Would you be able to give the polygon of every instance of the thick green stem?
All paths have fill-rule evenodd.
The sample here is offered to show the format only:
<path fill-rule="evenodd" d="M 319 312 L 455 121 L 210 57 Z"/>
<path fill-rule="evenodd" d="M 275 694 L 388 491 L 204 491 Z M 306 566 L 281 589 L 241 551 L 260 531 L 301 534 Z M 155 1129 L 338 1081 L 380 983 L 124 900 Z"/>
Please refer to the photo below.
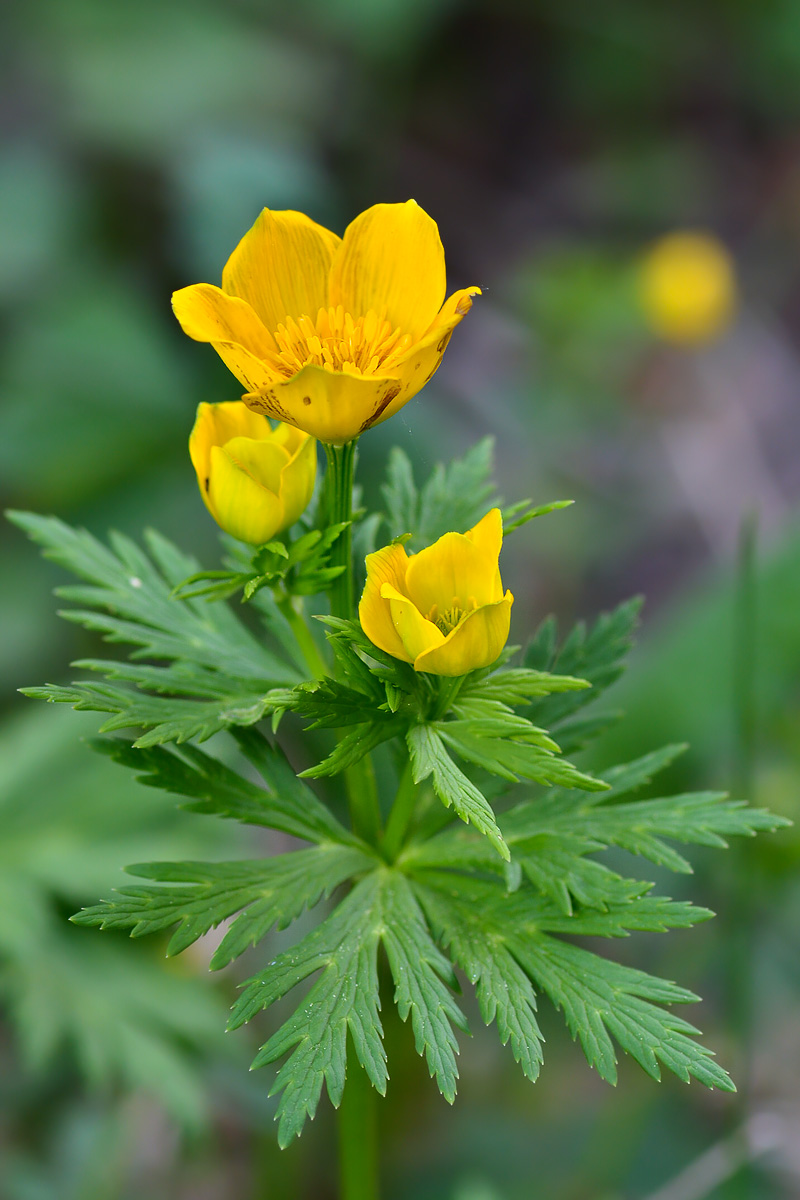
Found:
<path fill-rule="evenodd" d="M 377 1095 L 351 1047 L 348 1047 L 347 1080 L 338 1115 L 340 1165 L 340 1200 L 379 1200 L 378 1136 L 377 1123 Z"/>
<path fill-rule="evenodd" d="M 302 652 L 311 675 L 317 679 L 323 678 L 328 672 L 326 665 L 315 642 L 301 611 L 296 607 L 297 602 L 302 605 L 302 601 L 296 601 L 289 595 L 276 596 L 277 605 L 290 627 Z"/>
<path fill-rule="evenodd" d="M 365 755 L 362 759 L 348 768 L 344 773 L 351 823 L 354 833 L 370 844 L 375 846 L 380 838 L 381 828 L 381 816 L 374 770 L 370 755 Z"/>
<path fill-rule="evenodd" d="M 332 615 L 351 620 L 354 615 L 354 595 L 351 544 L 352 499 L 356 448 L 356 439 L 340 446 L 328 444 L 324 446 L 328 463 L 328 472 L 326 480 L 329 521 L 333 524 L 347 523 L 346 527 L 337 539 L 332 548 L 330 562 L 333 567 L 344 567 L 343 571 L 331 584 L 329 591 Z"/>
<path fill-rule="evenodd" d="M 415 810 L 419 786 L 414 782 L 411 762 L 408 758 L 401 777 L 395 799 L 389 816 L 383 841 L 383 852 L 388 862 L 394 862 L 403 846 Z"/>
<path fill-rule="evenodd" d="M 338 1115 L 340 1161 L 340 1200 L 379 1200 L 376 1093 L 350 1046 L 348 1050 L 347 1079 Z M 327 518 L 333 524 L 346 523 L 346 527 L 334 543 L 331 555 L 331 565 L 345 568 L 332 582 L 329 594 L 332 615 L 349 620 L 355 616 L 351 526 L 356 441 L 340 446 L 325 444 L 328 467 L 326 482 Z M 381 827 L 379 802 L 371 757 L 367 755 L 344 772 L 352 828 L 355 833 L 373 845 L 378 843 Z"/>
<path fill-rule="evenodd" d="M 447 676 L 440 676 L 438 680 L 438 694 L 433 716 L 433 720 L 441 720 L 447 713 L 455 701 L 464 682 L 464 676 L 451 677 Z"/>
<path fill-rule="evenodd" d="M 340 446 L 325 444 L 328 467 L 326 482 L 328 517 L 331 523 L 346 523 L 346 528 L 333 545 L 330 565 L 344 567 L 343 571 L 331 584 L 329 592 L 332 615 L 346 619 L 354 618 L 354 592 L 351 541 L 352 499 L 354 476 L 356 442 L 352 441 Z M 373 767 L 369 755 L 344 772 L 353 831 L 373 845 L 377 842 L 381 828 L 380 810 Z"/>

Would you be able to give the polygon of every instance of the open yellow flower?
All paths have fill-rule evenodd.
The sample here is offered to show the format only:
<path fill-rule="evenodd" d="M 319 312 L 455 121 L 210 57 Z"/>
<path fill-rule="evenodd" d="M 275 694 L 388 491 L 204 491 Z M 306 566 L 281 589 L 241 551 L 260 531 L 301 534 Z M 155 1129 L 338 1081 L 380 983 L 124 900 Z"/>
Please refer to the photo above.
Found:
<path fill-rule="evenodd" d="M 477 286 L 458 291 L 447 299 L 444 254 L 436 223 L 413 200 L 400 204 L 377 204 L 352 221 L 342 239 L 299 212 L 264 210 L 224 266 L 222 288 L 200 283 L 173 293 L 173 309 L 185 332 L 194 339 L 210 343 L 247 390 L 242 400 L 251 408 L 303 430 L 324 441 L 340 445 L 394 414 L 427 383 L 438 367 L 453 330 L 470 308 Z"/>
<path fill-rule="evenodd" d="M 375 645 L 392 656 L 412 664 L 417 671 L 446 676 L 459 676 L 494 663 L 508 639 L 513 595 L 503 591 L 498 563 L 502 542 L 502 517 L 499 509 L 493 509 L 467 534 L 447 533 L 434 544 L 409 558 L 403 546 L 392 544 L 366 557 L 367 578 L 358 613 L 364 632 Z"/>
<path fill-rule="evenodd" d="M 294 523 L 306 508 L 313 492 L 317 465 L 316 442 L 307 434 L 285 424 L 273 428 L 267 419 L 251 411 L 239 401 L 214 404 L 200 403 L 189 443 L 190 454 L 204 501 L 212 516 L 225 531 L 244 542 L 260 545 Z"/>

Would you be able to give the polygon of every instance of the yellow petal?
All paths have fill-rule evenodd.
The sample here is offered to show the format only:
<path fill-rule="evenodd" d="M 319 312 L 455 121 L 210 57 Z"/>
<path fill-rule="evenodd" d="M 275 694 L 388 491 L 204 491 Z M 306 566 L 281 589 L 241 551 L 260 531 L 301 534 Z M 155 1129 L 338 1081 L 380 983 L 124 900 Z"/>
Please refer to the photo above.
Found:
<path fill-rule="evenodd" d="M 257 545 L 269 540 L 282 527 L 283 508 L 278 496 L 262 486 L 241 466 L 234 462 L 221 447 L 216 446 L 211 449 L 210 479 L 208 493 L 208 507 L 219 525 L 227 532 L 242 541 Z"/>
<path fill-rule="evenodd" d="M 245 437 L 255 439 L 264 439 L 272 436 L 272 427 L 266 418 L 252 411 L 241 400 L 214 404 L 202 403 L 198 405 L 196 419 L 189 440 L 190 455 L 202 492 L 206 494 L 205 482 L 209 476 L 211 446 L 222 445 L 236 437 Z"/>
<path fill-rule="evenodd" d="M 436 223 L 411 199 L 403 204 L 378 204 L 365 211 L 349 225 L 332 264 L 330 276 L 330 304 L 340 305 L 355 318 L 365 316 L 371 309 L 406 334 L 421 339 L 442 306 L 446 284 L 444 254 Z"/>
<path fill-rule="evenodd" d="M 455 606 L 464 610 L 493 602 L 496 562 L 489 559 L 483 551 L 464 535 L 456 533 L 447 533 L 434 544 L 411 557 L 407 571 L 405 591 L 422 613 L 429 613 L 435 604 L 441 613 Z"/>
<path fill-rule="evenodd" d="M 400 390 L 400 383 L 394 378 L 356 375 L 345 372 L 334 373 L 314 364 L 308 364 L 288 380 L 274 380 L 267 388 L 253 390 L 242 398 L 250 408 L 303 430 L 324 442 L 341 444 L 358 436 L 378 420 Z"/>
<path fill-rule="evenodd" d="M 292 457 L 306 443 L 308 435 L 294 426 L 281 422 L 276 425 L 272 435 L 275 441 L 286 449 Z"/>
<path fill-rule="evenodd" d="M 445 302 L 433 321 L 426 335 L 432 335 L 440 330 L 447 329 L 452 330 L 463 318 L 471 310 L 474 296 L 482 294 L 481 288 L 476 285 L 454 292 Z"/>
<path fill-rule="evenodd" d="M 172 299 L 173 310 L 184 331 L 195 340 L 210 342 L 228 368 L 250 392 L 268 386 L 276 374 L 262 360 L 263 356 L 275 352 L 275 344 L 270 333 L 249 305 L 211 285 L 198 284 L 174 292 Z"/>
<path fill-rule="evenodd" d="M 255 440 L 244 437 L 236 437 L 224 444 L 223 449 L 227 457 L 244 470 L 260 485 L 276 495 L 280 496 L 281 473 L 291 460 L 287 451 L 272 439 Z"/>
<path fill-rule="evenodd" d="M 287 528 L 293 524 L 305 510 L 313 494 L 317 465 L 317 456 L 316 443 L 314 439 L 296 430 L 291 431 L 301 439 L 301 444 L 281 471 L 279 493 L 284 512 L 283 528 Z"/>
<path fill-rule="evenodd" d="M 494 508 L 488 512 L 474 528 L 466 532 L 465 536 L 475 544 L 486 556 L 487 560 L 496 564 L 493 580 L 492 593 L 490 599 L 494 602 L 498 601 L 503 597 L 503 592 L 498 562 L 503 540 L 503 532 L 502 515 L 500 509 Z"/>
<path fill-rule="evenodd" d="M 378 424 L 392 416 L 420 391 L 431 379 L 440 365 L 454 328 L 472 306 L 471 296 L 480 293 L 480 288 L 469 288 L 453 294 L 448 300 L 423 338 L 409 349 L 390 369 L 399 377 L 401 388 L 396 398 L 387 406 L 374 423 Z"/>
<path fill-rule="evenodd" d="M 359 605 L 359 620 L 366 635 L 375 645 L 392 656 L 407 662 L 412 662 L 393 623 L 388 601 L 381 597 L 381 587 L 387 583 L 399 591 L 403 590 L 408 557 L 402 545 L 392 544 L 366 556 L 367 579 Z"/>
<path fill-rule="evenodd" d="M 468 614 L 458 626 L 446 637 L 441 645 L 421 653 L 414 661 L 414 670 L 428 673 L 449 676 L 461 676 L 473 670 L 489 666 L 496 661 L 508 638 L 510 626 L 510 612 L 513 600 L 511 593 L 507 592 L 504 598 L 495 603 L 483 606 Z"/>
<path fill-rule="evenodd" d="M 420 654 L 441 645 L 444 641 L 444 636 L 436 625 L 424 618 L 412 602 L 388 582 L 382 585 L 380 594 L 384 601 L 388 601 L 392 623 L 411 661 L 415 660 Z"/>
<path fill-rule="evenodd" d="M 332 259 L 341 239 L 303 214 L 295 211 L 274 211 L 264 209 L 232 254 L 223 270 L 222 285 L 224 291 L 247 302 L 272 332 L 289 317 L 309 316 L 314 319 L 319 309 L 328 305 L 328 278 Z"/>

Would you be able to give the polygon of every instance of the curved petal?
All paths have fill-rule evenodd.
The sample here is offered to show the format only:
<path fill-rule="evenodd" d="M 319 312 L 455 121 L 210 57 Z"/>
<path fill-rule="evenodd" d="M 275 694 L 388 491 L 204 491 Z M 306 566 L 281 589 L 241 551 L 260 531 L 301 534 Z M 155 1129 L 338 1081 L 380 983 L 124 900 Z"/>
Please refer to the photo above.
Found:
<path fill-rule="evenodd" d="M 473 529 L 466 532 L 465 536 L 475 544 L 486 556 L 488 560 L 496 564 L 493 583 L 493 593 L 490 598 L 494 602 L 498 601 L 503 597 L 503 592 L 498 560 L 503 541 L 503 530 L 502 515 L 499 508 L 492 508 Z"/>
<path fill-rule="evenodd" d="M 389 604 L 381 595 L 382 585 L 389 584 L 398 591 L 403 588 L 408 559 L 403 545 L 392 544 L 366 556 L 367 578 L 359 605 L 359 620 L 366 635 L 375 645 L 392 656 L 407 662 L 412 662 L 392 621 Z"/>
<path fill-rule="evenodd" d="M 275 427 L 272 434 L 275 441 L 286 449 L 290 456 L 294 456 L 304 445 L 309 435 L 294 426 L 280 422 Z M 248 412 L 253 411 L 248 408 Z"/>
<path fill-rule="evenodd" d="M 252 411 L 240 400 L 213 404 L 203 402 L 198 405 L 195 423 L 189 438 L 189 450 L 192 463 L 196 471 L 201 490 L 205 493 L 210 467 L 210 453 L 213 445 L 221 446 L 235 437 L 245 437 L 258 440 L 272 437 L 272 427 L 266 418 Z"/>
<path fill-rule="evenodd" d="M 231 255 L 223 271 L 222 286 L 224 292 L 248 302 L 269 330 L 273 331 L 289 317 L 298 318 L 306 314 L 314 320 L 319 309 L 328 305 L 328 278 L 332 260 L 342 239 L 295 210 L 273 211 L 265 208 Z"/>
<path fill-rule="evenodd" d="M 242 541 L 257 545 L 269 540 L 282 526 L 283 507 L 278 497 L 255 481 L 248 472 L 232 460 L 220 446 L 211 449 L 210 483 L 207 496 L 207 506 L 217 522 L 225 531 Z"/>
<path fill-rule="evenodd" d="M 481 288 L 476 285 L 455 291 L 444 303 L 428 329 L 426 336 L 431 335 L 444 328 L 453 329 L 463 318 L 471 310 L 474 296 L 483 294 Z"/>
<path fill-rule="evenodd" d="M 354 439 L 375 423 L 400 390 L 400 384 L 395 378 L 357 375 L 346 372 L 335 373 L 315 364 L 308 364 L 290 379 L 276 379 L 263 389 L 254 389 L 242 397 L 248 407 L 303 430 L 324 442 L 339 444 Z"/>
<path fill-rule="evenodd" d="M 355 318 L 364 316 L 371 310 L 405 333 L 419 339 L 428 328 L 443 304 L 446 284 L 444 252 L 436 223 L 412 200 L 402 204 L 378 204 L 362 213 L 348 226 L 341 245 L 334 258 L 330 274 L 330 303 L 334 306 L 340 305 Z"/>
<path fill-rule="evenodd" d="M 281 472 L 279 488 L 279 494 L 284 510 L 284 519 L 283 528 L 287 528 L 293 524 L 305 510 L 313 493 L 317 467 L 317 457 L 316 440 L 293 429 L 293 433 L 297 432 L 302 440 L 301 444 Z"/>
<path fill-rule="evenodd" d="M 382 585 L 380 594 L 384 601 L 388 601 L 392 623 L 411 661 L 415 660 L 422 653 L 441 645 L 445 639 L 441 631 L 436 625 L 424 618 L 414 604 L 387 582 Z"/>
<path fill-rule="evenodd" d="M 195 340 L 210 342 L 227 367 L 250 392 L 270 385 L 276 373 L 262 360 L 264 355 L 274 354 L 276 347 L 271 335 L 249 305 L 208 284 L 200 284 L 185 288 L 173 294 L 172 301 L 174 312 L 185 332 Z"/>
<path fill-rule="evenodd" d="M 495 561 L 490 560 L 483 551 L 464 535 L 456 533 L 446 533 L 434 544 L 411 557 L 406 575 L 406 592 L 421 613 L 429 613 L 435 604 L 441 612 L 454 606 L 463 610 L 492 603 L 494 599 L 494 577 L 497 565 Z"/>
<path fill-rule="evenodd" d="M 232 342 L 241 346 L 257 357 L 276 352 L 277 348 L 271 334 L 250 304 L 210 284 L 195 284 L 172 293 L 172 304 L 173 310 L 185 333 L 195 340 L 206 342 Z"/>
<path fill-rule="evenodd" d="M 414 670 L 446 676 L 461 676 L 473 670 L 489 666 L 496 661 L 508 638 L 510 627 L 510 612 L 514 599 L 509 591 L 499 602 L 481 607 L 468 614 L 462 621 L 445 639 L 441 646 L 422 652 L 414 662 Z"/>
<path fill-rule="evenodd" d="M 480 294 L 480 288 L 474 287 L 452 294 L 422 339 L 416 343 L 400 358 L 391 364 L 391 371 L 399 377 L 401 388 L 397 396 L 386 408 L 374 423 L 380 423 L 393 415 L 428 383 L 438 369 L 454 328 L 463 318 L 472 306 L 471 295 Z"/>
<path fill-rule="evenodd" d="M 244 437 L 236 437 L 227 442 L 222 448 L 229 459 L 248 473 L 257 483 L 278 497 L 280 493 L 281 473 L 291 460 L 287 451 L 272 439 L 256 440 Z"/>

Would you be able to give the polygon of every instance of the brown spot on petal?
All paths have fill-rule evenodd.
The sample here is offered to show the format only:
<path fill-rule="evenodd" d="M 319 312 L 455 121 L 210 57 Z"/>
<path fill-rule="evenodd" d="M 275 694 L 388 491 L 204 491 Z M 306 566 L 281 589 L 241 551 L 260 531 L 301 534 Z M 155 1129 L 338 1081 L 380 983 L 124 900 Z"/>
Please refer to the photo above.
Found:
<path fill-rule="evenodd" d="M 304 396 L 302 402 L 303 404 L 307 406 L 311 404 L 311 397 L 309 396 Z"/>
<path fill-rule="evenodd" d="M 452 330 L 442 338 L 437 347 L 437 353 L 442 354 L 446 348 L 449 342 L 451 335 Z"/>
<path fill-rule="evenodd" d="M 208 494 L 210 487 L 210 477 L 205 477 L 204 482 L 204 491 Z"/>
<path fill-rule="evenodd" d="M 401 384 L 393 385 L 388 388 L 370 416 L 361 426 L 359 432 L 363 432 L 374 424 L 379 418 L 388 406 L 399 394 L 401 390 Z"/>

